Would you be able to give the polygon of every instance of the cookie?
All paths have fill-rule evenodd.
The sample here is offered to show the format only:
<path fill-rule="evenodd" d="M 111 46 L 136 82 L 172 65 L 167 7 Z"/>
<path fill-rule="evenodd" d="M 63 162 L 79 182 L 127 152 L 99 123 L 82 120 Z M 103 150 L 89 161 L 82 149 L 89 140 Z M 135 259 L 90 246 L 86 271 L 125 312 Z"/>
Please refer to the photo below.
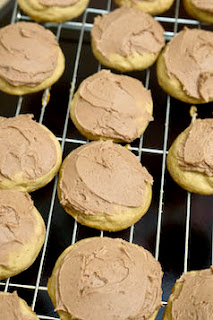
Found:
<path fill-rule="evenodd" d="M 67 20 L 70 20 L 81 15 L 87 7 L 89 0 L 18 0 L 18 3 L 21 9 L 25 12 L 36 21 L 53 22 L 63 22 Z"/>
<path fill-rule="evenodd" d="M 163 320 L 178 320 L 201 319 L 213 319 L 213 266 L 212 268 L 196 271 L 191 271 L 186 273 L 182 275 L 180 279 L 176 281 L 176 283 L 172 290 L 172 294 L 170 295 L 166 309 L 164 315 Z"/>
<path fill-rule="evenodd" d="M 95 56 L 104 66 L 122 71 L 144 70 L 154 63 L 165 44 L 164 38 L 163 36 L 164 30 L 160 23 L 155 20 L 150 15 L 135 8 L 121 7 L 111 12 L 111 13 L 96 17 L 91 31 L 92 49 Z"/>
<path fill-rule="evenodd" d="M 23 320 L 39 320 L 35 313 L 32 310 L 27 304 L 24 300 L 19 297 L 16 292 L 11 293 L 5 292 L 0 292 L 0 301 L 1 319 L 8 320 L 16 320 L 20 319 Z"/>
<path fill-rule="evenodd" d="M 152 178 L 144 166 L 143 168 L 137 157 L 124 147 L 113 143 L 109 140 L 105 141 L 100 140 L 95 142 L 89 143 L 74 150 L 67 156 L 62 165 L 59 176 L 58 190 L 58 194 L 60 201 L 66 212 L 73 216 L 78 222 L 84 225 L 102 230 L 115 231 L 121 230 L 130 226 L 139 220 L 146 212 L 150 205 L 152 194 Z"/>
<path fill-rule="evenodd" d="M 62 320 L 74 319 L 79 320 L 97 320 L 101 319 L 106 320 L 118 319 L 122 320 L 129 319 L 141 319 L 154 320 L 161 304 L 161 298 L 162 294 L 161 285 L 162 271 L 160 265 L 149 252 L 142 247 L 127 242 L 121 239 L 105 238 L 91 238 L 82 240 L 67 248 L 58 259 L 55 266 L 51 277 L 48 282 L 48 292 L 56 310 Z"/>
<path fill-rule="evenodd" d="M 157 64 L 157 73 L 158 81 L 163 90 L 173 97 L 184 102 L 192 104 L 199 104 L 213 101 L 213 66 L 212 62 L 213 56 L 213 32 L 199 29 L 189 29 L 185 27 L 182 31 L 177 34 L 167 45 L 159 57 Z"/>
<path fill-rule="evenodd" d="M 213 194 L 213 119 L 198 119 L 179 135 L 173 143 L 169 150 L 167 158 L 167 167 L 170 174 L 175 181 L 177 183 L 183 188 L 191 192 L 207 195 Z"/>
<path fill-rule="evenodd" d="M 183 2 L 186 10 L 189 15 L 198 20 L 208 23 L 213 23 L 213 2 L 210 0 L 205 1 L 195 0 L 184 0 Z"/>
<path fill-rule="evenodd" d="M 134 7 L 148 13 L 152 15 L 156 15 L 161 14 L 168 10 L 172 5 L 174 1 L 174 0 L 130 0 L 115 0 L 116 4 L 120 6 Z"/>
<path fill-rule="evenodd" d="M 34 206 L 33 202 L 30 197 L 29 194 L 20 192 L 15 190 L 0 190 L 0 235 L 1 233 L 0 242 L 0 280 L 5 279 L 18 274 L 30 267 L 32 265 L 39 253 L 43 244 L 45 236 L 45 224 L 40 214 Z"/>
<path fill-rule="evenodd" d="M 64 70 L 65 61 L 64 60 L 64 56 L 57 42 L 54 34 L 40 25 L 28 22 L 17 22 L 17 23 L 9 25 L 0 29 L 0 90 L 13 95 L 22 95 L 42 90 L 54 84 L 61 76 Z"/>
<path fill-rule="evenodd" d="M 146 90 L 141 82 L 136 79 L 123 75 L 112 74 L 109 70 L 103 70 L 91 76 L 82 82 L 71 103 L 70 108 L 70 116 L 77 129 L 90 140 L 107 139 L 111 139 L 117 142 L 130 142 L 139 137 L 145 130 L 148 124 L 153 118 L 152 116 L 153 104 L 150 91 Z"/>
<path fill-rule="evenodd" d="M 25 191 L 30 192 L 38 189 L 44 186 L 51 181 L 58 171 L 62 160 L 61 149 L 58 141 L 51 131 L 44 126 L 32 120 L 33 115 L 28 114 L 10 118 L 0 117 L 0 147 L 1 151 L 0 156 L 0 189 L 16 189 L 25 192 Z"/>

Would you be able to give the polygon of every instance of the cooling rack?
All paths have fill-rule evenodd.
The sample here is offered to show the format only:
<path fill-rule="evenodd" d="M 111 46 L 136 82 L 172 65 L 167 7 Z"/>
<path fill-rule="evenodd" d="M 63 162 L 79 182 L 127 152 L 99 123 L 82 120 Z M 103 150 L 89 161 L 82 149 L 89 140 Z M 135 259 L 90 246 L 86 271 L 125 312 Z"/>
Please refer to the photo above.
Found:
<path fill-rule="evenodd" d="M 188 270 L 206 268 L 213 264 L 213 231 L 212 227 L 213 215 L 213 197 L 191 194 L 183 190 L 172 181 L 166 169 L 166 157 L 169 147 L 177 135 L 186 128 L 197 115 L 202 118 L 212 117 L 212 104 L 197 106 L 191 106 L 178 101 L 166 95 L 159 87 L 156 80 L 155 66 L 143 72 L 129 73 L 143 82 L 146 88 L 151 89 L 154 103 L 154 122 L 150 124 L 142 137 L 127 147 L 136 155 L 154 177 L 153 198 L 151 206 L 147 214 L 135 225 L 121 232 L 111 233 L 91 229 L 77 224 L 72 217 L 66 214 L 60 205 L 56 194 L 57 178 L 45 187 L 31 194 L 36 206 L 41 213 L 46 223 L 47 231 L 44 245 L 40 254 L 33 266 L 21 274 L 5 281 L 0 282 L 0 291 L 11 291 L 17 290 L 19 295 L 24 298 L 37 314 L 40 319 L 59 319 L 48 296 L 47 289 L 47 282 L 57 258 L 66 247 L 85 237 L 96 236 L 104 236 L 119 237 L 143 246 L 152 252 L 156 259 L 160 261 L 164 272 L 162 307 L 157 317 L 158 320 L 162 319 L 162 315 L 174 282 L 182 273 Z M 69 105 L 78 86 L 83 79 L 101 69 L 101 67 L 92 55 L 90 47 L 90 33 L 94 16 L 108 12 L 116 6 L 110 0 L 91 0 L 87 9 L 79 19 L 60 24 L 46 23 L 45 26 L 54 32 L 65 54 L 66 60 L 66 68 L 65 73 L 59 81 L 51 89 L 47 89 L 42 93 L 38 93 L 22 97 L 14 97 L 0 92 L 1 110 L 1 116 L 12 116 L 28 112 L 33 113 L 37 121 L 46 125 L 57 137 L 61 145 L 64 157 L 75 148 L 88 142 L 74 127 L 69 117 Z M 170 40 L 175 34 L 185 26 L 197 28 L 211 29 L 212 27 L 189 18 L 184 11 L 180 0 L 176 0 L 172 8 L 164 15 L 155 17 L 163 26 L 165 30 L 164 36 L 166 40 Z M 11 15 L 11 22 L 31 20 L 18 7 L 16 2 Z"/>

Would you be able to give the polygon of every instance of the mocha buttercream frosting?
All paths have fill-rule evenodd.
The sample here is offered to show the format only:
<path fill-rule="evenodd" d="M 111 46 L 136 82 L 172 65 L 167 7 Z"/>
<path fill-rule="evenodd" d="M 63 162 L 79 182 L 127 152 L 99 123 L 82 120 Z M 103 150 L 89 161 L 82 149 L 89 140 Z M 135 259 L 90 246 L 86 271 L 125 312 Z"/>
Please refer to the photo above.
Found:
<path fill-rule="evenodd" d="M 186 273 L 176 282 L 182 285 L 182 288 L 178 296 L 172 303 L 172 320 L 193 320 L 198 319 L 209 320 L 213 319 L 213 268 L 211 268 L 204 270 Z"/>
<path fill-rule="evenodd" d="M 161 305 L 161 283 L 162 273 L 160 265 L 147 250 L 120 239 L 114 239 L 113 238 L 91 238 L 75 244 L 62 260 L 59 268 L 56 272 L 56 311 L 62 310 L 70 314 L 74 319 L 89 320 L 98 320 L 102 319 L 106 320 L 149 319 L 153 314 Z"/>
<path fill-rule="evenodd" d="M 70 154 L 66 159 L 61 170 L 61 176 L 59 184 L 61 204 L 65 207 L 74 209 L 89 215 L 100 213 L 113 214 L 115 208 L 117 207 L 124 210 L 128 207 L 132 208 L 139 207 L 143 204 L 146 191 L 146 183 L 152 183 L 152 178 L 144 166 L 142 167 L 136 156 L 125 148 L 110 141 L 97 141 L 85 145 L 74 150 Z"/>
<path fill-rule="evenodd" d="M 178 163 L 184 170 L 200 172 L 205 174 L 209 176 L 213 176 L 213 119 L 199 119 L 190 125 L 186 138 L 181 142 L 178 152 Z"/>
<path fill-rule="evenodd" d="M 0 294 L 0 308 L 1 316 L 0 316 L 2 320 L 34 320 L 38 318 L 34 315 L 30 315 L 29 312 L 25 313 L 23 311 L 20 304 L 20 299 L 17 294 L 18 293 L 14 292 L 10 294 L 6 293 L 7 294 Z"/>
<path fill-rule="evenodd" d="M 34 208 L 33 202 L 30 197 L 29 194 L 20 192 L 15 190 L 0 190 L 0 266 L 7 268 L 10 264 L 9 259 L 12 252 L 16 252 L 23 249 L 27 242 L 31 241 L 36 226 L 37 222 L 35 215 L 33 214 Z"/>
<path fill-rule="evenodd" d="M 202 10 L 203 11 L 210 12 L 208 13 L 213 13 L 213 2 L 210 0 L 191 0 L 193 5 L 198 9 Z"/>
<path fill-rule="evenodd" d="M 32 120 L 33 115 L 28 114 L 24 115 L 20 115 L 16 117 L 8 118 L 0 117 L 0 146 L 1 150 L 0 157 L 0 182 L 5 178 L 11 180 L 17 175 L 21 175 L 21 177 L 27 180 L 34 180 L 46 174 L 53 168 L 57 161 L 56 147 L 47 130 L 39 124 Z"/>
<path fill-rule="evenodd" d="M 107 70 L 102 70 L 83 81 L 78 91 L 79 96 L 75 104 L 74 111 L 76 119 L 80 126 L 86 131 L 99 136 L 120 139 L 127 142 L 130 142 L 140 136 L 140 131 L 149 121 L 153 120 L 151 113 L 147 111 L 147 106 L 152 104 L 151 93 L 143 87 L 142 83 L 136 79 L 127 76 L 114 74 Z"/>
<path fill-rule="evenodd" d="M 204 30 L 194 29 L 188 29 L 186 27 L 174 37 L 167 46 L 163 55 L 166 67 L 167 75 L 171 78 L 177 78 L 181 84 L 183 90 L 188 96 L 199 99 L 203 99 L 206 101 L 213 97 L 213 63 L 212 65 L 213 57 L 213 32 Z"/>
<path fill-rule="evenodd" d="M 77 3 L 78 2 L 80 1 L 78 0 L 39 0 L 39 3 L 45 6 L 49 6 L 49 7 L 53 6 L 64 7 L 71 6 Z"/>
<path fill-rule="evenodd" d="M 93 40 L 97 48 L 106 58 L 110 58 L 110 54 L 117 54 L 126 57 L 134 55 L 135 52 L 142 55 L 145 53 L 157 53 L 164 47 L 163 29 L 161 25 L 148 14 L 134 8 L 122 7 L 113 11 L 109 14 L 101 16 L 95 17 L 94 25 L 91 32 Z"/>
<path fill-rule="evenodd" d="M 36 86 L 52 75 L 56 67 L 58 60 L 59 48 L 54 34 L 48 30 L 45 29 L 41 26 L 35 23 L 23 22 L 17 22 L 17 23 L 4 27 L 0 29 L 0 77 L 4 79 L 8 84 L 15 86 Z"/>

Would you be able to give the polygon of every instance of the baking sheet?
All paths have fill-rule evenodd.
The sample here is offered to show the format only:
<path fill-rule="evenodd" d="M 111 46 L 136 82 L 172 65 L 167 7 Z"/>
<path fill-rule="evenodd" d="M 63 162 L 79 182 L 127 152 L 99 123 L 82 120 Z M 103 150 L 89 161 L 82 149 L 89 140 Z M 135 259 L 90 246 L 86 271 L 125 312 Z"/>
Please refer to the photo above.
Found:
<path fill-rule="evenodd" d="M 152 204 L 148 212 L 136 225 L 121 232 L 109 233 L 88 228 L 75 223 L 72 217 L 65 213 L 58 200 L 56 193 L 57 178 L 43 188 L 31 194 L 36 206 L 41 213 L 46 223 L 48 232 L 45 245 L 35 263 L 27 270 L 21 274 L 6 281 L 0 282 L 0 290 L 11 291 L 17 290 L 18 294 L 28 302 L 35 310 L 40 319 L 58 319 L 48 295 L 46 285 L 55 263 L 58 257 L 64 249 L 72 243 L 85 237 L 100 236 L 120 237 L 143 246 L 152 252 L 159 260 L 164 271 L 163 286 L 163 304 L 165 305 L 175 281 L 186 269 L 191 270 L 207 268 L 212 264 L 212 241 L 213 197 L 190 194 L 179 187 L 170 177 L 165 167 L 165 162 L 167 150 L 178 134 L 191 123 L 190 106 L 167 96 L 157 84 L 155 66 L 147 71 L 128 73 L 144 83 L 152 92 L 154 103 L 154 119 L 145 132 L 143 138 L 135 140 L 131 145 L 131 149 L 140 159 L 154 177 L 153 194 Z M 42 92 L 28 95 L 23 98 L 16 97 L 0 92 L 0 115 L 8 117 L 20 113 L 33 113 L 36 120 L 40 121 L 54 133 L 62 144 L 63 152 L 63 158 L 70 152 L 87 141 L 75 128 L 68 116 L 68 104 L 81 81 L 98 70 L 100 66 L 91 52 L 89 31 L 95 15 L 103 10 L 116 8 L 109 0 L 91 0 L 86 13 L 72 22 L 59 25 L 47 24 L 45 25 L 58 35 L 59 41 L 66 58 L 66 69 L 64 75 L 51 89 L 49 102 L 46 107 Z M 166 30 L 165 37 L 168 41 L 175 32 L 181 30 L 184 25 L 212 30 L 212 26 L 201 24 L 187 16 L 181 3 L 177 0 L 169 11 L 157 18 Z M 12 1 L 5 12 L 0 12 L 0 26 L 10 23 L 12 16 L 16 20 L 29 20 L 21 11 L 13 9 L 14 1 Z M 205 104 L 197 107 L 198 116 L 202 118 L 212 117 L 213 103 Z M 162 307 L 157 317 L 158 320 L 162 319 L 164 307 Z"/>

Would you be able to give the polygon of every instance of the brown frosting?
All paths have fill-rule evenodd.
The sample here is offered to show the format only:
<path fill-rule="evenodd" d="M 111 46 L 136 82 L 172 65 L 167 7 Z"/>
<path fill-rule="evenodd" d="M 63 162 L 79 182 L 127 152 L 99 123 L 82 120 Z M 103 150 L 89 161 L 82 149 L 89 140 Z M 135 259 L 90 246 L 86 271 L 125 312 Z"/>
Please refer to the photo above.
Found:
<path fill-rule="evenodd" d="M 89 320 L 98 320 L 102 319 L 109 320 L 115 319 L 124 320 L 149 319 L 152 315 L 161 305 L 161 294 L 162 296 L 161 283 L 162 273 L 160 265 L 147 250 L 120 239 L 105 238 L 91 238 L 81 242 L 77 243 L 63 259 L 56 273 L 56 310 L 68 312 L 74 319 Z"/>
<path fill-rule="evenodd" d="M 8 320 L 35 320 L 35 316 L 33 315 L 31 316 L 28 312 L 27 314 L 23 313 L 21 308 L 20 305 L 20 299 L 17 294 L 18 293 L 14 292 L 10 294 L 8 293 L 1 293 L 0 296 L 0 305 L 1 315 L 1 319 Z"/>
<path fill-rule="evenodd" d="M 59 50 L 57 41 L 53 33 L 39 25 L 35 23 L 23 22 L 19 22 L 0 29 L 0 77 L 7 81 L 10 84 L 14 86 L 20 86 L 24 85 L 32 87 L 38 85 L 53 74 L 54 71 L 57 64 Z"/>
<path fill-rule="evenodd" d="M 212 62 L 213 58 L 213 32 L 196 29 L 188 29 L 186 27 L 174 37 L 167 46 L 164 54 L 163 54 L 166 67 L 167 73 L 170 78 L 177 78 L 180 82 L 183 90 L 188 96 L 199 99 L 203 99 L 207 102 L 213 95 L 213 66 Z"/>
<path fill-rule="evenodd" d="M 135 155 L 125 148 L 110 141 L 96 141 L 80 147 L 73 151 L 66 160 L 61 170 L 60 188 L 61 194 L 61 204 L 66 207 L 70 207 L 89 215 L 100 213 L 113 214 L 115 207 L 119 207 L 124 210 L 128 207 L 138 207 L 142 205 L 144 201 L 144 193 L 146 189 L 146 182 L 152 183 L 152 178 L 144 166 L 143 168 Z"/>
<path fill-rule="evenodd" d="M 39 3 L 45 6 L 51 7 L 52 6 L 64 7 L 71 6 L 77 3 L 78 2 L 80 1 L 78 0 L 39 0 Z"/>
<path fill-rule="evenodd" d="M 193 320 L 197 319 L 202 320 L 209 320 L 213 319 L 213 267 L 205 270 L 197 271 L 194 273 L 187 273 L 182 276 L 176 283 L 182 284 L 182 288 L 178 297 L 173 301 L 172 306 L 172 320 Z"/>
<path fill-rule="evenodd" d="M 127 76 L 114 74 L 107 70 L 103 70 L 84 80 L 78 91 L 79 93 L 79 97 L 75 106 L 75 116 L 78 122 L 83 129 L 90 132 L 94 135 L 120 139 L 124 141 L 129 142 L 139 137 L 141 128 L 153 119 L 151 115 L 146 109 L 147 105 L 151 105 L 152 101 L 150 92 L 144 88 L 141 82 L 133 78 Z"/>
<path fill-rule="evenodd" d="M 191 0 L 193 5 L 198 9 L 204 11 L 211 13 L 213 13 L 213 2 L 210 0 Z"/>
<path fill-rule="evenodd" d="M 9 259 L 11 252 L 15 252 L 23 249 L 22 248 L 32 237 L 36 223 L 35 216 L 32 212 L 33 212 L 34 208 L 33 202 L 30 197 L 29 194 L 20 192 L 15 190 L 0 190 L 0 266 L 9 267 Z"/>
<path fill-rule="evenodd" d="M 134 8 L 121 7 L 111 12 L 110 14 L 96 17 L 91 32 L 93 40 L 98 50 L 107 58 L 109 58 L 111 54 L 115 53 L 125 57 L 131 56 L 136 52 L 140 54 L 149 53 L 158 53 L 163 47 L 165 43 L 163 36 L 164 31 L 161 25 L 148 14 Z"/>
<path fill-rule="evenodd" d="M 178 152 L 178 162 L 181 167 L 185 170 L 190 171 L 194 171 L 203 173 L 209 176 L 213 176 L 213 119 L 199 119 L 190 125 L 189 130 L 186 137 L 180 145 Z"/>
<path fill-rule="evenodd" d="M 1 150 L 0 157 L 0 181 L 6 178 L 12 180 L 16 174 L 21 174 L 25 179 L 32 180 L 36 179 L 49 172 L 56 163 L 57 159 L 56 149 L 54 143 L 50 137 L 48 132 L 39 124 L 32 120 L 33 115 L 27 114 L 11 118 L 0 117 L 0 146 Z"/>

